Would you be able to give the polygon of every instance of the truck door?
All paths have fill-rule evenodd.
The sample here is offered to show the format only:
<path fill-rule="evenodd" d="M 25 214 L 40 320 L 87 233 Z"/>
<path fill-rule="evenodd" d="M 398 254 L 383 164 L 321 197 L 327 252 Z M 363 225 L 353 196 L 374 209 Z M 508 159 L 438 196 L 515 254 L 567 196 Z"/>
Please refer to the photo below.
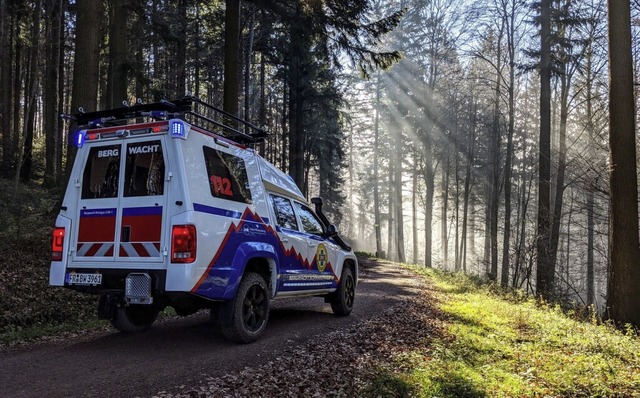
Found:
<path fill-rule="evenodd" d="M 163 222 L 166 218 L 165 169 L 165 158 L 162 141 L 162 137 L 151 139 L 147 137 L 134 140 L 128 140 L 123 146 L 123 179 L 119 205 L 120 219 L 117 236 L 118 248 L 116 255 L 117 261 L 138 262 L 162 261 L 164 256 L 163 227 Z"/>
<path fill-rule="evenodd" d="M 83 172 L 77 220 L 78 229 L 76 227 L 74 254 L 74 260 L 89 260 L 93 262 L 112 261 L 114 260 L 118 206 L 118 196 L 120 181 L 121 155 L 121 143 L 116 144 L 95 146 L 89 149 Z"/>
<path fill-rule="evenodd" d="M 304 236 L 299 230 L 298 223 L 291 200 L 285 197 L 273 194 L 270 194 L 270 200 L 274 211 L 276 228 L 277 234 L 281 244 L 282 253 L 279 253 L 281 278 L 280 279 L 280 291 L 294 291 L 299 290 L 299 286 L 302 282 L 308 270 L 309 265 L 306 259 L 307 253 L 307 242 Z"/>
<path fill-rule="evenodd" d="M 309 278 L 312 282 L 314 289 L 327 289 L 331 288 L 334 281 L 334 270 L 336 266 L 338 250 L 337 246 L 325 237 L 324 230 L 321 222 L 312 210 L 304 204 L 294 201 L 296 210 L 304 235 L 307 245 L 307 256 L 309 263 Z"/>

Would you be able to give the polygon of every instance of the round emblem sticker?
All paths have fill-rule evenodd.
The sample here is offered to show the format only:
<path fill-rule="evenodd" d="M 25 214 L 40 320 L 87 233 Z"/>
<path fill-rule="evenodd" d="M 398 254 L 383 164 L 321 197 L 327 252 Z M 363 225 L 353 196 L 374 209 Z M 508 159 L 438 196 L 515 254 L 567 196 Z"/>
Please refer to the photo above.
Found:
<path fill-rule="evenodd" d="M 316 261 L 317 267 L 320 272 L 324 272 L 326 268 L 327 262 L 327 252 L 326 248 L 323 244 L 319 244 L 316 254 Z"/>

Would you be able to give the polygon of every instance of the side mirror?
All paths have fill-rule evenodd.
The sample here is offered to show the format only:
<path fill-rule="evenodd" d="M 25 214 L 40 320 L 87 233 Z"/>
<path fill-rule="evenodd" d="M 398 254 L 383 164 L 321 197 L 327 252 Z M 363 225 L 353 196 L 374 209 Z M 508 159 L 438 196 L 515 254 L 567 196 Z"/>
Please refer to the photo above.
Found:
<path fill-rule="evenodd" d="M 328 237 L 333 237 L 338 235 L 338 232 L 336 227 L 332 224 L 327 227 L 327 233 Z"/>

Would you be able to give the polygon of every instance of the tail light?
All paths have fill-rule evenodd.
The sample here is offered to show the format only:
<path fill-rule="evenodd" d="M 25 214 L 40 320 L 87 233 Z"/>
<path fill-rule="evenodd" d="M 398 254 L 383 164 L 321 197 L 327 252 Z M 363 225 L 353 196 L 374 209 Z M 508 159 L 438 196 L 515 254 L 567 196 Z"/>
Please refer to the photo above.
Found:
<path fill-rule="evenodd" d="M 52 237 L 51 260 L 54 261 L 61 261 L 63 257 L 63 252 L 65 232 L 65 228 L 60 227 L 56 227 L 52 232 Z"/>
<path fill-rule="evenodd" d="M 171 262 L 176 263 L 191 263 L 195 261 L 196 255 L 196 227 L 193 225 L 174 225 L 172 231 Z"/>

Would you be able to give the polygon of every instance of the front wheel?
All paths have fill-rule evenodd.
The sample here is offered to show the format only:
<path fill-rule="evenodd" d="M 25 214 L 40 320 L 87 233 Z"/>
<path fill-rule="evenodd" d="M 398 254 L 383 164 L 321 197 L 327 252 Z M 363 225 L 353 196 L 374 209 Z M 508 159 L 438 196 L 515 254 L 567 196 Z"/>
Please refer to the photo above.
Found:
<path fill-rule="evenodd" d="M 115 313 L 111 321 L 112 325 L 121 332 L 140 332 L 149 329 L 157 317 L 159 312 L 158 309 L 150 305 L 132 305 L 116 308 Z"/>
<path fill-rule="evenodd" d="M 352 272 L 350 268 L 345 266 L 343 269 L 338 288 L 333 294 L 331 301 L 331 306 L 335 315 L 342 316 L 347 316 L 352 312 L 355 296 L 355 280 Z"/>
<path fill-rule="evenodd" d="M 263 277 L 257 273 L 249 272 L 243 278 L 234 299 L 222 305 L 220 314 L 221 328 L 224 335 L 227 339 L 237 342 L 244 343 L 250 343 L 256 341 L 265 330 L 269 315 L 269 298 L 270 294 L 265 281 Z"/>

